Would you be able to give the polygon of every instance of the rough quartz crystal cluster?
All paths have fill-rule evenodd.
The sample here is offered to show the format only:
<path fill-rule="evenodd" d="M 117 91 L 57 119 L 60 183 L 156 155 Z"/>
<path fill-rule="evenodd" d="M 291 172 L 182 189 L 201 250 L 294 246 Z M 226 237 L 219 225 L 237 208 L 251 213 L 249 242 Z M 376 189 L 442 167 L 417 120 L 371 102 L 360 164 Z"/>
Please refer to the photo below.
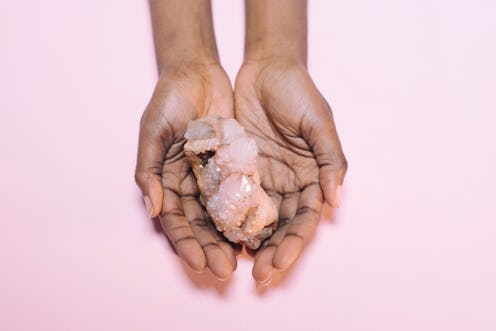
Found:
<path fill-rule="evenodd" d="M 189 122 L 185 136 L 187 141 L 183 148 L 192 166 L 200 191 L 203 203 L 217 230 L 223 232 L 224 236 L 234 243 L 240 243 L 252 249 L 258 248 L 263 240 L 271 236 L 277 224 L 277 212 L 275 206 L 270 198 L 260 186 L 260 180 L 256 164 L 258 149 L 254 140 L 246 135 L 245 131 L 236 120 L 223 118 L 216 116 L 208 116 Z"/>

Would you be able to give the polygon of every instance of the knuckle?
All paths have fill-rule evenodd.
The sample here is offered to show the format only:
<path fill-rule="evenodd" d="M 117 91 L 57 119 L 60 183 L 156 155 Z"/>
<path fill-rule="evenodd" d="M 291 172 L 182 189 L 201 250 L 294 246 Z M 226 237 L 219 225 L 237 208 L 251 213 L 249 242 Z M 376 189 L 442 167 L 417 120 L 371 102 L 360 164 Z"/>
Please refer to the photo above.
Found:
<path fill-rule="evenodd" d="M 179 219 L 182 223 L 182 218 L 185 217 L 185 214 L 183 210 L 179 208 L 171 208 L 173 209 L 166 210 L 162 210 L 160 214 L 161 218 L 166 219 L 172 222 L 178 221 Z"/>
<path fill-rule="evenodd" d="M 296 212 L 296 215 L 301 215 L 305 214 L 314 216 L 317 215 L 317 216 L 320 215 L 320 211 L 313 206 L 307 205 L 302 205 L 304 206 L 300 206 Z"/>
<path fill-rule="evenodd" d="M 143 187 L 146 181 L 146 174 L 142 171 L 137 169 L 135 172 L 134 176 L 136 184 L 141 187 Z"/>
<path fill-rule="evenodd" d="M 340 158 L 340 164 L 339 169 L 345 172 L 347 171 L 348 167 L 348 162 L 345 156 L 343 154 Z"/>
<path fill-rule="evenodd" d="M 143 128 L 148 121 L 149 114 L 150 112 L 150 108 L 148 107 L 146 108 L 145 108 L 142 114 L 139 122 L 140 128 Z"/>
<path fill-rule="evenodd" d="M 163 164 L 160 162 L 154 162 L 150 161 L 147 166 L 146 162 L 142 162 L 138 161 L 134 175 L 135 181 L 138 185 L 143 186 L 151 180 L 155 180 L 155 178 L 161 177 L 162 173 Z"/>
<path fill-rule="evenodd" d="M 333 172 L 338 171 L 346 172 L 348 168 L 348 162 L 346 158 L 342 153 L 329 152 L 327 153 L 323 153 L 319 155 L 316 156 L 318 163 L 320 167 L 326 167 L 330 168 Z"/>
<path fill-rule="evenodd" d="M 317 161 L 318 159 L 319 166 L 331 166 L 329 167 L 336 168 L 340 163 L 340 159 L 336 152 L 325 152 L 317 155 L 316 154 Z"/>
<path fill-rule="evenodd" d="M 205 219 L 198 217 L 196 217 L 189 221 L 189 222 L 192 227 L 201 228 L 207 228 L 207 222 L 206 224 Z"/>
<path fill-rule="evenodd" d="M 160 168 L 150 167 L 147 169 L 143 169 L 140 167 L 138 167 L 134 175 L 135 183 L 143 189 L 147 186 L 152 182 L 159 180 L 161 176 L 161 172 Z"/>

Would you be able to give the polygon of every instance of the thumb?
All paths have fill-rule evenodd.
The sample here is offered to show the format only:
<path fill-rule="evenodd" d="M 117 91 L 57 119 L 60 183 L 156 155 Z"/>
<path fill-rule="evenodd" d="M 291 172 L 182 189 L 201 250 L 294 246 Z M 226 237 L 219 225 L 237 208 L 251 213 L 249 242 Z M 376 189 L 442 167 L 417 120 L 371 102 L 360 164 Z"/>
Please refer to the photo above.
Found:
<path fill-rule="evenodd" d="M 342 150 L 341 144 L 335 126 L 330 107 L 324 102 L 321 114 L 314 114 L 317 116 L 306 116 L 306 120 L 303 124 L 305 129 L 306 137 L 304 137 L 311 147 L 319 168 L 319 178 L 320 184 L 326 203 L 335 208 L 339 207 L 341 203 L 341 189 L 347 169 L 347 161 Z"/>
<path fill-rule="evenodd" d="M 145 206 L 148 213 L 151 218 L 157 217 L 161 212 L 163 200 L 162 175 L 162 170 L 166 152 L 166 144 L 163 139 L 160 127 L 157 126 L 157 122 L 148 119 L 146 110 L 141 121 L 140 128 L 136 168 L 135 173 L 135 179 L 137 184 L 143 193 Z"/>

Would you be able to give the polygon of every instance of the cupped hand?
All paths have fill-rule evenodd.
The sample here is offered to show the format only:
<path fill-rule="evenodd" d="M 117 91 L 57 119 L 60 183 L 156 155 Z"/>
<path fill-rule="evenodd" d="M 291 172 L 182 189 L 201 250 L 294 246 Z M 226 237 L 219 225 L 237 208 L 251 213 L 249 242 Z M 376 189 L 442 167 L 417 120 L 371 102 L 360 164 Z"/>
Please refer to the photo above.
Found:
<path fill-rule="evenodd" d="M 279 211 L 279 225 L 275 233 L 262 244 L 255 257 L 253 276 L 258 283 L 268 283 L 273 269 L 284 270 L 293 264 L 316 229 L 324 201 L 333 207 L 340 207 L 340 190 L 347 168 L 347 163 L 338 137 L 329 105 L 317 89 L 304 66 L 295 61 L 277 58 L 269 58 L 261 60 L 245 61 L 237 76 L 234 94 L 235 106 L 235 116 L 249 135 L 255 139 L 259 148 L 258 164 L 262 186 L 272 198 Z"/>
<path fill-rule="evenodd" d="M 199 201 L 199 192 L 194 175 L 183 151 L 184 135 L 189 121 L 208 114 L 218 114 L 225 117 L 233 117 L 233 97 L 231 85 L 223 69 L 217 63 L 186 63 L 176 68 L 167 70 L 162 73 L 149 103 L 141 118 L 137 163 L 135 177 L 138 185 L 142 191 L 146 208 L 151 218 L 158 217 L 165 232 L 173 244 L 178 255 L 195 271 L 201 271 L 207 267 L 220 279 L 229 278 L 236 266 L 236 259 L 232 248 L 206 220 L 204 211 Z"/>

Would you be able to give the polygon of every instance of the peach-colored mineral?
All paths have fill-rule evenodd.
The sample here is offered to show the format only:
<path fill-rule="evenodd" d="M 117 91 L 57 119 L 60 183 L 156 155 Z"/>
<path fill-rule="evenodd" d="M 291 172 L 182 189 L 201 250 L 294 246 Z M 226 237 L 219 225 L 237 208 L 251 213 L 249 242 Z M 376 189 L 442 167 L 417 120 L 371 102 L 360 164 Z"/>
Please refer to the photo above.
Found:
<path fill-rule="evenodd" d="M 256 162 L 258 151 L 256 143 L 252 138 L 248 137 L 238 122 L 234 119 L 228 119 L 215 116 L 208 116 L 189 122 L 185 136 L 187 141 L 183 148 L 192 166 L 198 185 L 203 203 L 217 230 L 222 232 L 226 238 L 235 243 L 240 243 L 252 249 L 258 248 L 263 240 L 271 236 L 277 224 L 277 211 L 273 202 L 261 187 Z"/>

